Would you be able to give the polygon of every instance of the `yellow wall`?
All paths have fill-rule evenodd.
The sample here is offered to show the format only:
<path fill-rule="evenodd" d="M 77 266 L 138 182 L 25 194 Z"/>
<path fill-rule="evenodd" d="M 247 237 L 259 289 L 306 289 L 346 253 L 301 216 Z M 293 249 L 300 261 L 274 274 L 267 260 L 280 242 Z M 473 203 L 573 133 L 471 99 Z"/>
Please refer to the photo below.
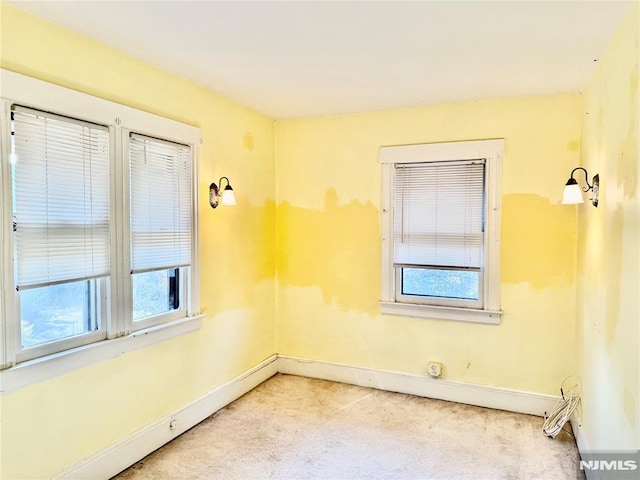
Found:
<path fill-rule="evenodd" d="M 585 385 L 584 426 L 595 448 L 604 448 L 616 441 L 608 431 L 613 418 L 620 445 L 632 445 L 638 434 L 638 204 L 638 97 L 637 4 L 614 40 L 586 94 L 586 116 L 580 94 L 471 102 L 362 114 L 276 122 L 177 77 L 2 3 L 1 9 L 0 63 L 1 67 L 201 127 L 204 139 L 200 168 L 201 309 L 209 315 L 200 331 L 140 350 L 2 396 L 2 478 L 49 477 L 226 382 L 275 352 L 315 359 L 424 375 L 427 359 L 444 362 L 446 379 L 556 394 L 562 377 L 575 371 L 576 350 Z M 506 144 L 502 181 L 501 325 L 493 326 L 379 315 L 381 170 L 378 160 L 379 146 L 504 137 Z M 579 163 L 582 141 L 582 161 L 592 172 L 599 171 L 603 182 L 601 208 L 558 205 L 569 170 Z M 210 210 L 207 201 L 208 184 L 223 175 L 230 177 L 240 200 L 237 208 Z M 581 262 L 576 265 L 576 242 Z"/>
<path fill-rule="evenodd" d="M 640 207 L 639 114 L 640 110 L 639 89 L 639 4 L 635 3 L 612 40 L 586 91 L 581 154 L 581 162 L 591 176 L 599 172 L 601 181 L 600 204 L 596 210 L 588 204 L 579 206 L 578 265 L 578 284 L 577 361 L 583 384 L 582 423 L 590 449 L 640 449 L 639 343 L 640 303 Z"/>
<path fill-rule="evenodd" d="M 200 331 L 159 344 L 2 396 L 2 478 L 47 478 L 201 396 L 274 353 L 274 253 L 275 189 L 273 152 L 274 126 L 272 120 L 156 68 L 2 3 L 1 8 L 1 67 L 200 127 L 203 133 L 200 168 L 201 303 L 203 312 L 209 315 Z M 230 178 L 238 196 L 239 207 L 212 211 L 208 205 L 208 184 L 224 174 Z"/>
<path fill-rule="evenodd" d="M 445 379 L 557 394 L 561 379 L 574 371 L 576 210 L 559 205 L 564 184 L 572 167 L 578 165 L 582 106 L 580 94 L 483 101 L 350 115 L 281 121 L 276 122 L 277 216 L 277 353 L 361 366 L 425 375 L 427 360 L 443 361 Z M 380 146 L 479 139 L 505 138 L 502 188 L 501 304 L 504 314 L 501 325 L 494 326 L 380 315 L 380 227 L 381 175 L 378 153 Z"/>

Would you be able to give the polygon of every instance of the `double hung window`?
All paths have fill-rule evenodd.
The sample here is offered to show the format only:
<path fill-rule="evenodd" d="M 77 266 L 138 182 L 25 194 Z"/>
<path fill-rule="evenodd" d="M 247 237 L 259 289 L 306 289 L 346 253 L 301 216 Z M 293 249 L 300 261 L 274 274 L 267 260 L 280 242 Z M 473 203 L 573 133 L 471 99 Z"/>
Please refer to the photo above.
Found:
<path fill-rule="evenodd" d="M 191 157 L 188 146 L 131 133 L 129 137 L 130 221 L 131 255 L 132 307 L 134 324 L 152 321 L 154 316 L 170 314 L 180 316 L 185 304 L 181 279 L 185 277 L 185 270 L 190 267 L 192 254 L 191 249 L 192 238 Z"/>
<path fill-rule="evenodd" d="M 0 175 L 2 261 L 0 265 L 1 367 L 128 335 L 129 333 L 198 316 L 197 281 L 197 253 L 195 175 L 200 133 L 196 128 L 2 70 L 2 161 Z"/>
<path fill-rule="evenodd" d="M 12 206 L 14 251 L 14 281 L 18 306 L 15 313 L 19 317 L 20 353 L 37 353 L 43 345 L 59 341 L 60 348 L 77 346 L 79 337 L 93 340 L 105 338 L 104 321 L 104 307 L 110 269 L 109 131 L 106 127 L 18 106 L 11 105 Z"/>
<path fill-rule="evenodd" d="M 396 299 L 400 301 L 462 306 L 478 308 L 482 306 L 482 270 L 484 219 L 484 183 L 485 159 L 463 161 L 453 161 L 400 164 L 395 167 L 394 222 L 393 230 L 394 266 L 397 277 Z"/>
<path fill-rule="evenodd" d="M 386 147 L 380 152 L 383 169 L 383 286 L 381 306 L 383 313 L 495 323 L 499 320 L 498 280 L 498 213 L 499 203 L 497 177 L 502 151 L 502 140 Z"/>

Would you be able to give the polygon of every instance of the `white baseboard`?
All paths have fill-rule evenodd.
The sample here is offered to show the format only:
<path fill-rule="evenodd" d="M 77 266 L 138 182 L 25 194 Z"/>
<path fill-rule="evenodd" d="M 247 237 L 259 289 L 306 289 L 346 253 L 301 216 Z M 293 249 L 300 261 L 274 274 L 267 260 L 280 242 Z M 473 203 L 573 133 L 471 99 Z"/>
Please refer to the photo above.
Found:
<path fill-rule="evenodd" d="M 278 372 L 328 380 L 391 391 L 479 406 L 540 416 L 552 410 L 561 397 L 550 395 L 514 390 L 438 379 L 398 372 L 377 370 L 334 363 L 322 362 L 293 357 L 278 355 Z"/>
<path fill-rule="evenodd" d="M 177 411 L 158 420 L 116 443 L 92 455 L 53 477 L 57 480 L 79 479 L 83 480 L 108 479 L 130 466 L 194 426 L 277 373 L 297 375 L 328 380 L 391 391 L 540 416 L 551 411 L 560 398 L 555 396 L 430 378 L 416 375 L 311 360 L 274 354 L 256 366 Z"/>
<path fill-rule="evenodd" d="M 576 413 L 574 413 L 570 421 L 579 454 L 581 459 L 583 458 L 583 453 L 588 452 L 592 452 L 587 439 L 586 434 Z M 587 480 L 602 480 L 602 477 L 598 471 L 586 469 L 584 471 Z"/>
<path fill-rule="evenodd" d="M 183 433 L 277 373 L 277 355 L 274 354 L 251 369 L 189 404 L 180 410 L 157 421 L 139 430 L 133 434 L 85 459 L 55 476 L 54 479 L 98 479 L 102 480 L 110 478 Z M 175 425 L 172 429 L 169 424 Z"/>

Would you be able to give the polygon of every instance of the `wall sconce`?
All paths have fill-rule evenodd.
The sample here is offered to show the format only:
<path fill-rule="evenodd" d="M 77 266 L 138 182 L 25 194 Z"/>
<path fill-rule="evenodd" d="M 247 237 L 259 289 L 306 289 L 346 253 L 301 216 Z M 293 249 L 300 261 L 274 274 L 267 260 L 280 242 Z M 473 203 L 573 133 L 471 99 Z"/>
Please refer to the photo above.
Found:
<path fill-rule="evenodd" d="M 219 187 L 215 182 L 210 184 L 209 198 L 210 202 L 210 206 L 215 209 L 219 204 L 229 206 L 234 206 L 237 204 L 234 192 L 227 177 L 221 177 L 218 183 Z M 221 193 L 222 184 L 222 180 L 226 180 L 227 185 Z M 220 201 L 218 200 L 220 197 Z"/>
<path fill-rule="evenodd" d="M 597 174 L 593 177 L 592 184 L 589 184 L 588 179 L 588 173 L 586 169 L 582 167 L 577 167 L 572 170 L 570 179 L 566 183 L 561 204 L 579 204 L 584 203 L 582 192 L 592 191 L 592 195 L 590 199 L 594 207 L 598 207 L 599 185 L 599 174 Z M 585 177 L 585 181 L 588 186 L 581 189 L 574 177 L 574 173 L 578 170 L 584 171 Z"/>

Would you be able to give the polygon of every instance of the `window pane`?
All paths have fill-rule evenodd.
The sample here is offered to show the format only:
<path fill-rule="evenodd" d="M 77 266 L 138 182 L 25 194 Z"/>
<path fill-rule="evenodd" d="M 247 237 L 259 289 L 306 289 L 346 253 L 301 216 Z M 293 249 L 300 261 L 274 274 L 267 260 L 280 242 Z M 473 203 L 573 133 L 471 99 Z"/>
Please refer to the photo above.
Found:
<path fill-rule="evenodd" d="M 95 280 L 91 280 L 57 285 L 20 291 L 21 329 L 21 343 L 24 348 L 63 339 L 97 330 L 98 323 L 95 296 Z"/>
<path fill-rule="evenodd" d="M 402 268 L 402 294 L 407 295 L 414 295 L 469 300 L 478 300 L 479 278 L 481 272 L 471 271 L 407 268 Z"/>
<path fill-rule="evenodd" d="M 178 276 L 179 268 L 141 273 L 132 275 L 133 299 L 133 320 L 135 321 L 169 312 L 180 307 L 179 303 Z"/>

